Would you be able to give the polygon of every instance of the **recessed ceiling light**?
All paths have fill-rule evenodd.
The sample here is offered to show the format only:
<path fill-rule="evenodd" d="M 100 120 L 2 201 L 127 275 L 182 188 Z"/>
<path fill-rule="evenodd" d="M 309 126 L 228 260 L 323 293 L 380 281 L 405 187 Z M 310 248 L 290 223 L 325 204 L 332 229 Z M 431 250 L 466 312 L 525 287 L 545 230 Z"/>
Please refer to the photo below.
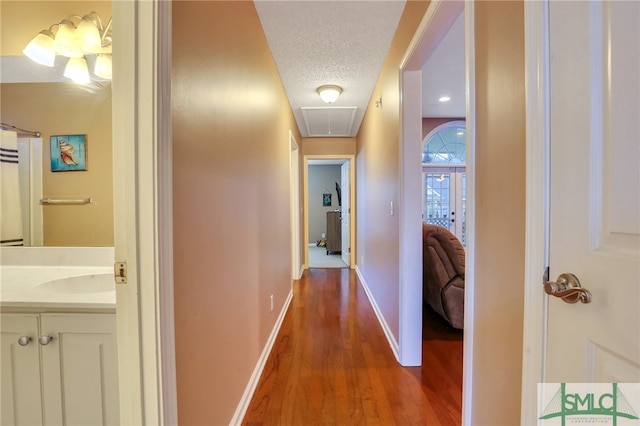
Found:
<path fill-rule="evenodd" d="M 447 102 L 451 100 L 452 99 L 448 96 L 443 96 L 439 98 L 439 102 Z"/>

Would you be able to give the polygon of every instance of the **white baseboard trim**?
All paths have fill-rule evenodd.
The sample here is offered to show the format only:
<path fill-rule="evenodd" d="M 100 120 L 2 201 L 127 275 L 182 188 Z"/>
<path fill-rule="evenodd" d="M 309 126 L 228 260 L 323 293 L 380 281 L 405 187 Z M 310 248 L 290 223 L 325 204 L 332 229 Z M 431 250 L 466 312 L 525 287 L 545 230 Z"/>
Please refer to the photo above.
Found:
<path fill-rule="evenodd" d="M 291 289 L 273 328 L 255 368 L 240 401 L 230 422 L 230 426 L 241 425 L 260 378 L 272 349 L 286 313 L 293 296 L 293 292 Z"/>
<path fill-rule="evenodd" d="M 356 265 L 356 272 L 358 277 L 367 296 L 379 322 L 387 339 L 393 353 L 397 361 L 400 362 L 399 353 L 399 346 L 377 304 L 367 285 L 365 280 L 359 268 Z"/>

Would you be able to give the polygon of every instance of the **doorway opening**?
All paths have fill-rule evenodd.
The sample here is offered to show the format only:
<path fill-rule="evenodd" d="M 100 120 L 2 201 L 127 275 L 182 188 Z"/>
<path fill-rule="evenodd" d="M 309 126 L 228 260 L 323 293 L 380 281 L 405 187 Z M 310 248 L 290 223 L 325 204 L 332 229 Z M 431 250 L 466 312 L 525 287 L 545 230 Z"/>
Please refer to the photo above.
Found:
<path fill-rule="evenodd" d="M 402 134 L 400 149 L 401 164 L 400 213 L 400 300 L 399 361 L 404 366 L 422 365 L 423 338 L 429 331 L 422 321 L 429 316 L 424 314 L 423 283 L 422 230 L 423 214 L 429 219 L 430 206 L 433 220 L 442 218 L 445 212 L 448 227 L 451 227 L 451 211 L 457 216 L 464 210 L 471 234 L 465 236 L 466 250 L 466 283 L 464 293 L 464 352 L 461 361 L 464 365 L 462 381 L 462 424 L 468 423 L 472 406 L 471 383 L 472 372 L 473 324 L 469 319 L 473 317 L 473 283 L 473 241 L 472 226 L 474 217 L 473 204 L 462 206 L 456 200 L 455 192 L 464 189 L 468 198 L 473 201 L 474 82 L 473 77 L 473 4 L 466 2 L 433 1 L 411 43 L 401 64 Z M 466 121 L 466 133 L 464 143 L 468 149 L 465 169 L 457 169 L 464 164 L 436 164 L 423 167 L 422 150 L 426 134 L 440 123 L 457 119 Z M 448 59 L 447 55 L 459 55 L 462 73 L 457 82 L 462 86 L 461 94 L 443 93 L 446 88 L 438 83 L 437 73 L 453 74 L 443 61 Z M 447 47 L 448 38 L 457 26 L 460 31 L 458 48 Z M 457 98 L 462 104 L 462 112 L 451 112 L 446 109 Z M 439 191 L 438 196 L 426 197 L 421 196 L 430 190 Z M 448 206 L 436 209 L 435 201 Z M 429 115 L 425 111 L 431 107 L 434 112 Z M 425 70 L 431 62 L 433 66 L 431 70 Z M 469 171 L 469 180 L 463 175 Z M 447 115 L 438 112 L 447 110 Z M 429 123 L 432 129 L 425 129 Z M 444 55 L 438 56 L 439 49 Z M 430 93 L 433 98 L 426 97 Z"/>
<path fill-rule="evenodd" d="M 354 191 L 351 190 L 354 179 L 353 156 L 327 155 L 310 155 L 304 157 L 304 250 L 305 268 L 351 268 L 355 244 L 353 220 L 354 214 Z"/>

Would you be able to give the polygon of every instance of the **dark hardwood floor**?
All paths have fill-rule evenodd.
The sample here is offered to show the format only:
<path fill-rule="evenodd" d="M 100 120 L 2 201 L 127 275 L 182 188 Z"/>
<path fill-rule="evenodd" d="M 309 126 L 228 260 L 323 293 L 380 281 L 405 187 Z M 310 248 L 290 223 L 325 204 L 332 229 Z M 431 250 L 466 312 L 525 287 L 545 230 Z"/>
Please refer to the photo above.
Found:
<path fill-rule="evenodd" d="M 423 324 L 423 367 L 402 368 L 396 361 L 365 293 L 360 284 L 354 271 L 346 269 L 311 269 L 305 271 L 302 278 L 294 283 L 293 298 L 244 420 L 243 425 L 457 425 L 461 422 L 462 376 L 462 331 L 453 329 L 433 311 L 425 308 Z"/>

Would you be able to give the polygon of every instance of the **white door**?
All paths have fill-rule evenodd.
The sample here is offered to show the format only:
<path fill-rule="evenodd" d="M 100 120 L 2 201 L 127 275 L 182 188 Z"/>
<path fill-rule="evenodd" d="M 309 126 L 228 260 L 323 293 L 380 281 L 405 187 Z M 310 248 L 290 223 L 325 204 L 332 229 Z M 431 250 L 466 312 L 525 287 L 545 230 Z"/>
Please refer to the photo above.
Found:
<path fill-rule="evenodd" d="M 350 218 L 350 161 L 345 161 L 341 167 L 341 245 L 341 254 L 343 262 L 348 266 L 350 266 L 350 226 L 349 228 Z"/>
<path fill-rule="evenodd" d="M 449 229 L 466 247 L 466 167 L 443 167 L 423 166 L 423 210 L 422 217 L 424 222 Z"/>
<path fill-rule="evenodd" d="M 640 2 L 575 2 L 553 1 L 550 5 L 550 212 L 550 280 L 554 282 L 561 273 L 573 273 L 592 294 L 592 302 L 570 304 L 549 295 L 545 382 L 569 382 L 640 382 L 640 58 Z"/>

